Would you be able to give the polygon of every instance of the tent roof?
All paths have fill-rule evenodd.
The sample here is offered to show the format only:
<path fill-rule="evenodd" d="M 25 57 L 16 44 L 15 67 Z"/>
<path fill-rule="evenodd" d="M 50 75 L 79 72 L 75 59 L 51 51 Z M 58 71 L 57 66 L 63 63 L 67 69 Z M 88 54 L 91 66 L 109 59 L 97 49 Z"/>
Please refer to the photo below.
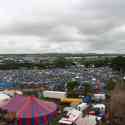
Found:
<path fill-rule="evenodd" d="M 5 100 L 5 101 L 0 102 L 0 109 L 2 109 L 2 107 L 3 107 L 9 103 L 9 100 Z"/>
<path fill-rule="evenodd" d="M 38 99 L 34 96 L 31 96 L 27 97 L 23 105 L 18 112 L 18 117 L 22 118 L 26 118 L 24 117 L 29 118 L 30 116 L 30 118 L 35 116 L 35 117 L 48 115 L 56 111 L 57 107 L 58 106 L 54 103 L 45 101 L 42 101 Z"/>
<path fill-rule="evenodd" d="M 14 83 L 2 82 L 0 82 L 0 88 L 4 89 L 7 88 L 12 88 L 16 86 L 16 84 Z"/>
<path fill-rule="evenodd" d="M 17 113 L 17 117 L 22 118 L 30 118 L 35 116 L 35 117 L 39 116 L 43 116 L 48 115 L 55 112 L 57 108 L 57 105 L 55 103 L 44 101 L 42 101 L 38 99 L 34 96 L 25 97 L 23 96 L 17 96 L 13 98 L 12 98 L 8 104 L 2 107 L 3 110 L 7 110 L 9 112 L 15 112 Z"/>
<path fill-rule="evenodd" d="M 0 101 L 2 101 L 10 99 L 10 98 L 7 94 L 1 93 L 0 94 Z"/>
<path fill-rule="evenodd" d="M 79 117 L 76 121 L 76 125 L 96 125 L 96 116 L 93 116 L 89 115 L 87 116 L 83 117 L 85 118 Z"/>
<path fill-rule="evenodd" d="M 7 110 L 9 112 L 17 112 L 23 104 L 26 98 L 27 97 L 21 96 L 16 96 L 14 97 L 10 100 L 8 104 L 1 108 L 4 110 Z"/>

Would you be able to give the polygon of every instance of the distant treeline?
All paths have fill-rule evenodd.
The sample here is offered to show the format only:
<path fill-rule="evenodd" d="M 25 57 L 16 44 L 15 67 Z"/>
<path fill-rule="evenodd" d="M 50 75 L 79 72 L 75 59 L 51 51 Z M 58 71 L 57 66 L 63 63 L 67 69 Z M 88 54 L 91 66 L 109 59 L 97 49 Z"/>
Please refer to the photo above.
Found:
<path fill-rule="evenodd" d="M 68 57 L 79 57 L 94 56 L 109 56 L 109 57 L 113 56 L 117 57 L 115 56 L 125 56 L 125 54 L 120 54 L 116 53 L 112 54 L 107 53 L 106 55 L 106 53 L 102 54 L 92 53 L 77 53 L 79 54 L 71 53 L 44 53 L 42 54 L 0 54 L 0 56 L 9 57 L 7 56 L 12 57 L 17 57 L 15 56 L 22 57 L 28 57 L 26 56 L 34 57 L 32 56 L 39 57 L 61 57 L 59 56 Z"/>
<path fill-rule="evenodd" d="M 41 68 L 45 68 L 44 65 L 31 63 L 3 63 L 5 64 L 0 64 L 0 69 L 4 70 L 17 69 L 28 69 Z"/>
<path fill-rule="evenodd" d="M 13 60 L 8 61 L 10 60 L 5 61 L 3 61 L 5 62 L 0 64 L 0 69 L 4 70 L 13 69 L 39 69 L 54 68 L 58 67 L 63 68 L 65 68 L 67 66 L 75 65 L 71 60 L 67 60 L 66 58 L 59 56 L 61 57 L 57 57 L 54 61 L 47 60 L 49 61 L 40 61 L 39 63 L 37 62 L 38 63 L 32 62 L 21 62 L 23 63 L 12 61 Z"/>
<path fill-rule="evenodd" d="M 122 72 L 120 73 L 124 73 L 125 71 L 125 57 L 123 56 L 116 56 L 118 57 L 110 58 L 106 58 L 108 57 L 100 59 L 90 60 L 87 61 L 83 59 L 83 61 L 82 59 L 80 63 L 84 64 L 86 67 L 89 67 L 93 65 L 96 67 L 105 66 L 109 66 L 113 68 L 113 69 Z"/>
<path fill-rule="evenodd" d="M 0 65 L 0 69 L 23 69 L 21 68 L 28 69 L 38 69 L 53 68 L 57 67 L 64 68 L 69 66 L 76 65 L 76 66 L 80 64 L 80 65 L 84 65 L 86 67 L 92 67 L 92 66 L 96 67 L 105 66 L 109 66 L 116 70 L 124 72 L 125 70 L 125 57 L 121 56 L 116 57 L 112 58 L 94 58 L 96 59 L 89 60 L 85 58 L 84 57 L 79 59 L 78 61 L 73 59 L 74 58 L 70 58 L 68 59 L 63 56 L 59 56 L 54 59 L 56 60 L 51 61 L 47 60 L 49 61 L 42 61 L 38 63 L 23 62 L 23 63 L 18 62 L 10 61 L 9 60 L 1 64 Z"/>

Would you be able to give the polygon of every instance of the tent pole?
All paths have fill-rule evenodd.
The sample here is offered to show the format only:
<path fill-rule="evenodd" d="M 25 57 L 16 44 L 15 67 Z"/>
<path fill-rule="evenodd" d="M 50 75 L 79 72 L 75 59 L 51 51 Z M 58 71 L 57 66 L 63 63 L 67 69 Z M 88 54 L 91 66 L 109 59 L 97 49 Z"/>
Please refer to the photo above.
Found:
<path fill-rule="evenodd" d="M 15 125 L 18 125 L 18 116 L 17 118 L 18 114 L 16 112 L 16 116 Z"/>

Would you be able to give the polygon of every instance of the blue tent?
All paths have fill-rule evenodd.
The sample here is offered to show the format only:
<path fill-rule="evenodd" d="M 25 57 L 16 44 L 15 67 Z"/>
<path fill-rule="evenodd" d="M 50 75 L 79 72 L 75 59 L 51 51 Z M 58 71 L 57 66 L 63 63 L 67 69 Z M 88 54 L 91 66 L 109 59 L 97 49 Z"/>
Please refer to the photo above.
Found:
<path fill-rule="evenodd" d="M 90 104 L 92 101 L 92 97 L 90 96 L 86 96 L 83 98 L 83 102 L 88 103 Z"/>
<path fill-rule="evenodd" d="M 7 87 L 7 89 L 16 87 L 16 84 L 14 83 L 2 82 L 0 82 L 0 89 L 6 89 Z"/>

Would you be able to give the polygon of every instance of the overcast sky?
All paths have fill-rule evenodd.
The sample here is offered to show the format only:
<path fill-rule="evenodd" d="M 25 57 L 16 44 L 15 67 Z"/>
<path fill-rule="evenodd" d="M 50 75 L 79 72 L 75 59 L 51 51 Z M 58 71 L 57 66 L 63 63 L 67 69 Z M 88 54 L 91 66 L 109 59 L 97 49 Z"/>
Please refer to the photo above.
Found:
<path fill-rule="evenodd" d="M 54 52 L 63 53 L 67 52 L 76 53 L 86 53 L 90 52 L 103 53 L 125 53 L 125 0 L 0 0 L 0 53 L 47 53 Z"/>

